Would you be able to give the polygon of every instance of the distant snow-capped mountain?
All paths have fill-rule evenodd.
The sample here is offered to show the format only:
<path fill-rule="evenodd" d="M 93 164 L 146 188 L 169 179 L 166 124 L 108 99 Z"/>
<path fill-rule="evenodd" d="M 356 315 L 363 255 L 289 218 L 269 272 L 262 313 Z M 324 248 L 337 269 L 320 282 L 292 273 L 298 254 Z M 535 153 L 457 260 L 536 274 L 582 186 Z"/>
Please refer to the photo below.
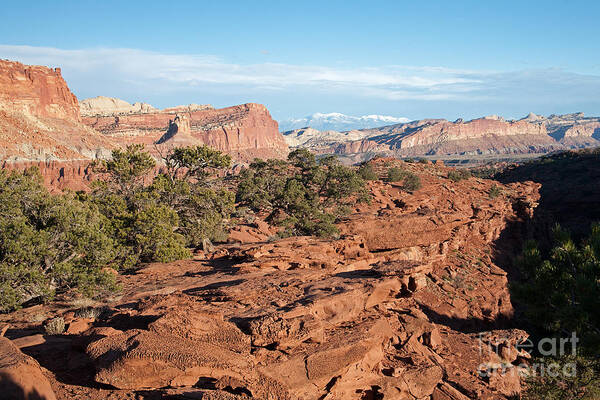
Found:
<path fill-rule="evenodd" d="M 307 127 L 322 131 L 332 130 L 339 131 L 346 131 L 356 129 L 366 129 L 401 123 L 410 122 L 407 118 L 382 115 L 367 115 L 358 117 L 347 115 L 340 113 L 316 113 L 303 118 L 279 121 L 280 131 L 287 131 Z"/>

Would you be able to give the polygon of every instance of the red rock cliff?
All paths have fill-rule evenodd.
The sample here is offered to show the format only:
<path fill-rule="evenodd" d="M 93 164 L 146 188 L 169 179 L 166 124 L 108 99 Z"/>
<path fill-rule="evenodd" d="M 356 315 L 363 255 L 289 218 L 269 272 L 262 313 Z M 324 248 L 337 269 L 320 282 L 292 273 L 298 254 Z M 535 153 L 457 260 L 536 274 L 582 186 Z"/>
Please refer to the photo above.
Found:
<path fill-rule="evenodd" d="M 30 66 L 11 61 L 0 60 L 0 161 L 20 162 L 60 160 L 64 161 L 92 159 L 107 156 L 115 145 L 111 140 L 81 123 L 77 98 L 71 93 L 58 68 L 53 69 L 41 66 Z"/>
<path fill-rule="evenodd" d="M 71 93 L 65 81 L 62 77 L 60 68 L 53 69 L 41 66 L 31 66 L 7 60 L 0 60 L 0 101 L 31 115 L 64 119 L 80 120 L 78 99 Z"/>
<path fill-rule="evenodd" d="M 155 112 L 121 115 L 84 117 L 83 122 L 92 128 L 96 129 L 120 143 L 139 143 L 150 145 L 157 143 L 164 147 L 204 144 L 229 153 L 236 159 L 249 160 L 255 157 L 270 158 L 281 158 L 287 154 L 288 148 L 278 129 L 278 124 L 273 119 L 264 105 L 250 103 L 221 109 L 209 109 L 186 112 L 172 112 L 165 110 Z M 182 124 L 185 120 L 186 129 L 175 129 L 173 124 Z"/>

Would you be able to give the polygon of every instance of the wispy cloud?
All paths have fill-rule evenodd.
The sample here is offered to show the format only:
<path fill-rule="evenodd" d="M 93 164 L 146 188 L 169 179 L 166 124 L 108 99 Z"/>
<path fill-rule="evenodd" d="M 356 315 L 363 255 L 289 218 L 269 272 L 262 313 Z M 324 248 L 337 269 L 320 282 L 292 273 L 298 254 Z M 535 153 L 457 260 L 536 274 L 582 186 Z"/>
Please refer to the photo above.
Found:
<path fill-rule="evenodd" d="M 68 50 L 46 47 L 0 45 L 0 56 L 25 62 L 56 66 L 81 73 L 102 70 L 104 75 L 110 74 L 117 80 L 140 84 L 159 81 L 170 84 L 200 85 L 205 84 L 238 85 L 247 85 L 276 90 L 299 86 L 335 89 L 362 88 L 375 88 L 385 93 L 379 94 L 377 90 L 364 93 L 379 96 L 393 95 L 396 91 L 404 89 L 412 91 L 431 90 L 448 85 L 474 84 L 478 81 L 466 76 L 462 76 L 461 72 L 441 68 L 392 66 L 361 68 L 337 68 L 314 65 L 294 65 L 278 63 L 265 63 L 244 65 L 229 63 L 216 55 L 164 54 L 134 49 L 103 48 L 75 50 Z"/>
<path fill-rule="evenodd" d="M 95 94 L 112 95 L 107 90 L 113 89 L 122 93 L 126 87 L 137 93 L 146 91 L 156 96 L 163 92 L 191 91 L 222 91 L 230 94 L 255 92 L 292 96 L 298 91 L 317 95 L 362 97 L 384 101 L 457 101 L 464 102 L 526 100 L 532 103 L 550 101 L 575 102 L 596 101 L 600 90 L 600 75 L 584 75 L 558 69 L 507 71 L 482 71 L 450 69 L 440 66 L 409 66 L 395 65 L 372 67 L 335 67 L 316 65 L 299 65 L 276 63 L 236 64 L 214 55 L 166 54 L 136 49 L 112 48 L 100 48 L 69 50 L 47 47 L 0 45 L 0 57 L 21 61 L 25 63 L 60 66 L 76 91 L 87 93 L 93 91 L 79 86 L 105 90 Z"/>

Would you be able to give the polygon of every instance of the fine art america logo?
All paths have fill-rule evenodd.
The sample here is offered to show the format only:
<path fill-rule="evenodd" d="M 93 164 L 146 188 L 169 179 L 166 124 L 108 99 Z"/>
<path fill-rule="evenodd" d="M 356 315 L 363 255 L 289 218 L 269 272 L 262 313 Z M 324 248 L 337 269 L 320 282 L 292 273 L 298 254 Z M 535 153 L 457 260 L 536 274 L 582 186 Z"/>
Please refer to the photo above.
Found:
<path fill-rule="evenodd" d="M 536 345 L 528 338 L 514 344 L 515 353 L 507 361 L 507 350 L 506 343 L 510 343 L 511 339 L 489 341 L 481 332 L 479 336 L 479 349 L 480 355 L 489 354 L 496 354 L 499 362 L 492 362 L 484 363 L 479 366 L 479 375 L 484 378 L 490 377 L 493 373 L 500 374 L 517 373 L 522 377 L 538 376 L 555 378 L 559 377 L 570 378 L 575 377 L 577 373 L 577 367 L 575 362 L 559 363 L 553 360 L 553 358 L 577 354 L 577 345 L 579 339 L 574 331 L 570 337 L 554 338 L 543 338 Z M 541 356 L 537 362 L 530 362 L 531 354 L 534 350 Z"/>

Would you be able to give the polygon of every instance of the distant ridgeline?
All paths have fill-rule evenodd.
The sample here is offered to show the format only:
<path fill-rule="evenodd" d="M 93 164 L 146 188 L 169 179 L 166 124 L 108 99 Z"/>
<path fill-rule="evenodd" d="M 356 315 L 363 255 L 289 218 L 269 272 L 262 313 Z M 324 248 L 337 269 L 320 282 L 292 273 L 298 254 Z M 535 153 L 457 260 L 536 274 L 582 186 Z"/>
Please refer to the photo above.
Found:
<path fill-rule="evenodd" d="M 502 158 L 521 158 L 528 155 L 537 155 L 559 150 L 595 147 L 600 145 L 600 117 L 586 117 L 582 113 L 544 117 L 532 114 L 518 121 L 507 121 L 497 116 L 490 116 L 469 121 L 457 120 L 453 122 L 439 119 L 427 119 L 369 129 L 353 130 L 344 132 L 330 131 L 321 132 L 310 127 L 284 132 L 284 137 L 290 147 L 304 147 L 321 154 L 337 154 L 351 161 L 359 162 L 377 155 L 400 157 L 411 157 L 424 156 L 441 159 L 450 159 L 454 158 L 487 160 Z"/>

